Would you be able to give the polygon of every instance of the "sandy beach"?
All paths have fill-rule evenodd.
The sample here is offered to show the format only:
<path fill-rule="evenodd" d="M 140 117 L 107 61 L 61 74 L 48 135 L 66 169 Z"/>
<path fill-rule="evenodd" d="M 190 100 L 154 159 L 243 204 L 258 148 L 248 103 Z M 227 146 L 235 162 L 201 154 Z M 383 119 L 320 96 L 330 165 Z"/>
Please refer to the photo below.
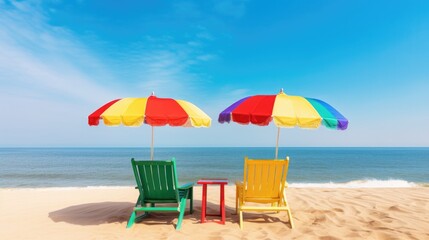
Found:
<path fill-rule="evenodd" d="M 125 187 L 111 188 L 56 188 L 34 189 L 0 189 L 0 203 L 1 210 L 0 227 L 2 239 L 140 239 L 144 238 L 151 239 L 316 239 L 429 239 L 429 188 L 421 187 L 412 188 L 356 189 L 290 188 L 286 190 L 294 218 L 296 227 L 291 230 L 286 213 L 269 213 L 265 214 L 245 213 L 244 217 L 245 223 L 243 232 L 239 227 L 237 215 L 234 216 L 235 186 L 226 187 L 226 225 L 211 222 L 202 224 L 199 223 L 201 209 L 201 187 L 196 186 L 194 200 L 195 214 L 185 216 L 181 231 L 176 231 L 174 227 L 178 216 L 170 213 L 156 213 L 142 222 L 135 225 L 130 229 L 126 229 L 126 224 L 137 195 L 137 190 Z M 214 188 L 209 188 L 209 210 L 214 211 L 218 209 L 219 190 Z"/>

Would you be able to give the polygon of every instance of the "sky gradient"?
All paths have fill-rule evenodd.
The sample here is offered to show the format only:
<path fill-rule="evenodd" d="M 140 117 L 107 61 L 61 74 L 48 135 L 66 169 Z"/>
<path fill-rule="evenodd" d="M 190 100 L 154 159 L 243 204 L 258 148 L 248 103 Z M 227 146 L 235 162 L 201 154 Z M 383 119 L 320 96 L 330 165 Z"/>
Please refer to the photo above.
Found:
<path fill-rule="evenodd" d="M 336 131 L 322 128 L 316 130 L 296 129 L 282 129 L 279 146 L 412 146 L 429 147 L 429 107 L 429 1 L 272 1 L 230 0 L 208 1 L 65 1 L 0 1 L 0 147 L 113 146 L 122 147 L 150 147 L 150 127 L 146 125 L 137 128 L 97 126 L 89 128 L 86 117 L 103 104 L 116 98 L 149 96 L 153 90 L 158 97 L 169 97 L 187 100 L 197 105 L 213 118 L 213 123 L 210 129 L 197 129 L 165 127 L 155 128 L 155 146 L 274 146 L 277 131 L 274 125 L 263 127 L 217 123 L 218 114 L 232 103 L 246 96 L 258 94 L 277 94 L 282 87 L 287 94 L 320 99 L 330 104 L 350 120 L 347 131 Z"/>

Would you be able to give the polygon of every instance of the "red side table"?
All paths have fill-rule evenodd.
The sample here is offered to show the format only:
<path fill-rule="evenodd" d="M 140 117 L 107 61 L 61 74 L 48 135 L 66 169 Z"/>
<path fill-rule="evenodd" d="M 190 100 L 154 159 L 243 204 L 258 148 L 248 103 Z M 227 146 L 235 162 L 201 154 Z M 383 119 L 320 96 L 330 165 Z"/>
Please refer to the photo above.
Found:
<path fill-rule="evenodd" d="M 224 190 L 224 186 L 229 183 L 227 179 L 201 179 L 197 181 L 197 184 L 201 184 L 203 188 L 202 191 L 202 204 L 201 219 L 201 223 L 207 222 L 206 217 L 207 216 L 221 216 L 221 221 L 213 221 L 223 224 L 225 224 L 225 207 Z M 220 187 L 220 213 L 218 214 L 207 214 L 207 186 L 208 184 L 217 185 L 221 186 Z"/>

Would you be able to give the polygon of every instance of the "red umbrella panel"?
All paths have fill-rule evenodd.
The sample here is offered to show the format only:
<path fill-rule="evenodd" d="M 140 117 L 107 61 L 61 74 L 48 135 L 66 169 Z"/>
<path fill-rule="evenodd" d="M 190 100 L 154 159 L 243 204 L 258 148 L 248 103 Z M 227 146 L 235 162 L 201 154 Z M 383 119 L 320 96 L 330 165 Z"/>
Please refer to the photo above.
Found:
<path fill-rule="evenodd" d="M 152 136 L 151 159 L 153 159 L 153 126 L 163 126 L 167 125 L 172 126 L 195 127 L 209 127 L 211 124 L 211 118 L 200 109 L 193 104 L 183 100 L 177 100 L 169 98 L 159 98 L 155 96 L 151 96 L 147 98 L 126 98 L 113 100 L 107 103 L 88 116 L 88 124 L 91 126 L 95 126 L 99 125 L 100 120 L 103 120 L 104 124 L 108 126 L 116 126 L 120 125 L 131 126 L 138 126 L 145 124 L 152 126 Z"/>

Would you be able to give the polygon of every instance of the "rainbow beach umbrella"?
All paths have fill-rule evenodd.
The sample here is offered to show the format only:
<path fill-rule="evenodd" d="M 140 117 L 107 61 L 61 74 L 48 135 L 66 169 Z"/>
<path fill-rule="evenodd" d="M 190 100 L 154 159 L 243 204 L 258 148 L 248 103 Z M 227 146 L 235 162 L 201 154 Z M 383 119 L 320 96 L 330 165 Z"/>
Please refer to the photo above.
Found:
<path fill-rule="evenodd" d="M 272 120 L 278 128 L 275 157 L 277 160 L 278 154 L 278 143 L 280 132 L 280 128 L 287 128 L 296 127 L 313 129 L 323 125 L 330 129 L 345 130 L 348 126 L 348 120 L 334 108 L 325 102 L 317 99 L 309 98 L 298 96 L 293 96 L 285 94 L 282 89 L 278 95 L 257 95 L 244 98 L 234 103 L 219 114 L 218 122 L 223 123 L 232 121 L 241 124 L 252 124 L 262 126 L 267 126 Z"/>
<path fill-rule="evenodd" d="M 91 126 L 95 126 L 99 125 L 99 121 L 103 120 L 105 126 L 117 126 L 121 125 L 134 127 L 143 125 L 143 123 L 152 126 L 151 159 L 153 160 L 154 154 L 153 149 L 154 131 L 153 127 L 158 126 L 163 126 L 167 125 L 172 126 L 195 127 L 210 127 L 211 123 L 211 118 L 194 104 L 183 100 L 177 100 L 169 98 L 157 98 L 152 92 L 152 96 L 145 98 L 124 98 L 111 101 L 101 107 L 88 116 L 88 124 Z"/>

